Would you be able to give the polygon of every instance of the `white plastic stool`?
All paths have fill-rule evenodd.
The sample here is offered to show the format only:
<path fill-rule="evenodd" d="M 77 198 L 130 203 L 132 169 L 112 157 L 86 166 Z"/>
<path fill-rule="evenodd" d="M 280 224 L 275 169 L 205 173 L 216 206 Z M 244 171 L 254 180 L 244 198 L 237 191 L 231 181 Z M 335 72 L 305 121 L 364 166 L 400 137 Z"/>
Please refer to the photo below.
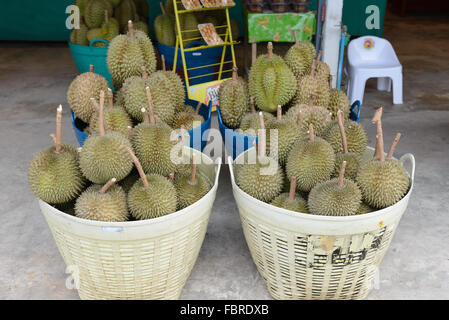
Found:
<path fill-rule="evenodd" d="M 402 66 L 399 61 L 391 44 L 387 40 L 373 36 L 364 36 L 351 41 L 348 47 L 348 55 L 349 69 L 344 71 L 350 76 L 347 90 L 347 94 L 352 104 L 354 101 L 359 100 L 362 104 L 364 95 L 365 83 L 370 78 L 378 78 L 377 83 L 377 90 L 391 92 L 391 86 L 393 81 L 393 104 L 403 104 L 402 77 Z"/>

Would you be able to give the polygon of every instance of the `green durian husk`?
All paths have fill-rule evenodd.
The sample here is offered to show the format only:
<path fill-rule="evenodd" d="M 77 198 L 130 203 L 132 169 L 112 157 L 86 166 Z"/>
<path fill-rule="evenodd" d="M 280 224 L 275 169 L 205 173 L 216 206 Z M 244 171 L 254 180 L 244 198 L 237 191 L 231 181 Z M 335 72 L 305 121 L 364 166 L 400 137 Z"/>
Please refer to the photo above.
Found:
<path fill-rule="evenodd" d="M 99 28 L 103 22 L 105 18 L 105 10 L 109 11 L 108 12 L 108 16 L 110 17 L 112 16 L 113 8 L 111 4 L 108 0 L 90 0 L 86 5 L 84 13 L 84 19 L 87 26 L 91 29 L 95 28 Z"/>
<path fill-rule="evenodd" d="M 84 188 L 86 181 L 79 169 L 79 158 L 77 150 L 70 145 L 63 144 L 60 152 L 57 153 L 54 146 L 47 148 L 43 150 L 33 157 L 28 169 L 28 182 L 31 190 L 36 197 L 50 204 L 60 204 L 69 202 L 77 197 Z"/>
<path fill-rule="evenodd" d="M 173 24 L 173 19 L 167 14 L 163 14 L 156 17 L 154 21 L 154 29 L 157 41 L 162 44 L 169 46 L 174 46 L 176 41 L 175 31 L 175 27 Z"/>
<path fill-rule="evenodd" d="M 328 64 L 323 61 L 318 61 L 316 65 L 315 73 L 315 77 L 325 82 L 329 82 L 330 73 L 330 69 Z"/>
<path fill-rule="evenodd" d="M 182 112 L 175 115 L 171 126 L 172 126 L 173 129 L 180 129 L 183 125 L 185 130 L 190 131 L 204 123 L 204 118 L 200 115 L 190 112 Z"/>
<path fill-rule="evenodd" d="M 75 206 L 75 215 L 80 218 L 98 221 L 113 222 L 118 222 L 127 221 L 129 218 L 126 199 L 126 194 L 119 185 L 111 185 L 104 194 L 100 193 L 100 189 L 104 186 L 96 184 L 86 189 L 77 200 Z"/>
<path fill-rule="evenodd" d="M 240 76 L 236 79 L 230 79 L 225 81 L 220 85 L 218 93 L 220 113 L 224 124 L 229 128 L 234 129 L 239 127 L 242 117 L 250 110 L 248 89 L 247 84 Z"/>
<path fill-rule="evenodd" d="M 330 102 L 330 90 L 329 85 L 327 80 L 324 80 L 312 75 L 306 75 L 298 79 L 297 86 L 297 91 L 295 96 L 293 99 L 293 104 L 309 104 L 313 95 L 313 104 L 319 106 L 327 107 Z"/>
<path fill-rule="evenodd" d="M 332 114 L 332 120 L 333 120 L 337 119 L 337 115 L 338 109 L 342 111 L 345 119 L 349 118 L 350 108 L 350 103 L 348 98 L 346 94 L 341 90 L 336 88 L 332 88 L 331 90 L 330 97 L 330 102 L 328 106 L 327 104 L 327 108 Z"/>
<path fill-rule="evenodd" d="M 191 205 L 199 200 L 207 194 L 211 188 L 211 185 L 208 180 L 199 173 L 196 174 L 195 180 L 193 184 L 190 182 L 191 172 L 181 172 L 175 176 L 174 183 L 178 196 L 178 210 L 180 210 Z"/>
<path fill-rule="evenodd" d="M 362 214 L 369 213 L 375 211 L 375 209 L 371 207 L 363 202 L 362 202 L 359 207 L 359 208 L 356 213 L 357 214 Z"/>
<path fill-rule="evenodd" d="M 135 21 L 136 19 L 136 8 L 135 3 L 131 0 L 122 0 L 119 5 L 115 8 L 114 12 L 114 16 L 116 19 L 118 21 L 121 33 L 126 33 L 128 30 L 128 21 Z"/>
<path fill-rule="evenodd" d="M 302 116 L 301 129 L 305 133 L 308 129 L 310 124 L 312 124 L 314 129 L 315 135 L 320 136 L 325 127 L 330 123 L 332 119 L 332 115 L 326 108 L 319 106 L 311 106 L 303 104 L 295 105 L 288 110 L 286 114 L 286 117 L 297 123 L 299 112 L 301 111 Z"/>
<path fill-rule="evenodd" d="M 90 0 L 75 0 L 74 5 L 78 6 L 80 15 L 80 17 L 83 17 L 84 15 L 85 9 L 87 5 Z"/>
<path fill-rule="evenodd" d="M 142 21 L 136 21 L 138 22 L 134 22 L 134 29 L 137 30 L 144 32 L 145 34 L 149 36 L 150 32 L 150 28 L 149 28 L 148 24 Z"/>
<path fill-rule="evenodd" d="M 306 200 L 302 198 L 299 194 L 295 194 L 295 198 L 293 199 L 289 199 L 289 193 L 283 193 L 278 196 L 274 198 L 270 204 L 284 209 L 302 213 L 309 213 Z"/>
<path fill-rule="evenodd" d="M 345 120 L 344 125 L 348 149 L 348 152 L 353 152 L 362 155 L 364 154 L 366 149 L 367 143 L 367 137 L 363 127 L 359 124 L 351 120 Z M 321 137 L 330 143 L 335 153 L 343 153 L 343 147 L 341 141 L 341 136 L 340 131 L 337 120 L 333 120 L 322 132 Z"/>
<path fill-rule="evenodd" d="M 344 177 L 353 181 L 356 181 L 357 174 L 361 164 L 361 157 L 358 153 L 349 152 L 347 153 L 336 153 L 335 168 L 332 177 L 338 177 L 343 161 L 347 162 L 345 170 Z"/>
<path fill-rule="evenodd" d="M 250 112 L 245 114 L 242 118 L 240 126 L 240 129 L 244 134 L 253 136 L 257 136 L 258 132 L 260 128 L 260 122 L 258 113 L 252 113 Z M 274 119 L 273 115 L 267 112 L 263 112 L 264 123 L 266 123 Z"/>
<path fill-rule="evenodd" d="M 89 44 L 89 42 L 87 38 L 88 28 L 84 23 L 80 23 L 80 28 L 78 29 L 73 29 L 73 30 L 70 35 L 70 42 L 71 42 L 78 45 L 88 46 Z"/>
<path fill-rule="evenodd" d="M 150 80 L 156 77 L 165 77 L 169 82 L 171 86 L 170 90 L 167 93 L 171 95 L 172 103 L 176 106 L 184 105 L 186 97 L 184 85 L 182 80 L 179 75 L 171 71 L 157 71 L 150 76 Z M 169 85 L 165 80 L 166 85 Z"/>
<path fill-rule="evenodd" d="M 104 37 L 103 33 L 102 28 L 96 28 L 89 30 L 87 33 L 87 39 L 89 43 L 93 40 L 96 39 L 103 39 L 104 41 Z M 92 45 L 95 47 L 106 47 L 106 44 L 101 42 L 97 42 Z"/>
<path fill-rule="evenodd" d="M 133 125 L 132 121 L 130 117 L 127 113 L 124 108 L 118 106 L 111 109 L 107 108 L 104 109 L 104 120 L 105 126 L 108 130 L 113 131 L 117 131 L 121 133 L 126 136 L 128 132 L 128 126 L 132 127 Z M 98 133 L 98 116 L 97 112 L 92 115 L 90 121 L 89 126 L 92 132 Z"/>
<path fill-rule="evenodd" d="M 313 60 L 315 56 L 315 47 L 311 43 L 307 41 L 303 41 L 293 45 L 287 52 L 285 56 L 285 61 L 292 71 L 297 79 L 310 73 Z"/>

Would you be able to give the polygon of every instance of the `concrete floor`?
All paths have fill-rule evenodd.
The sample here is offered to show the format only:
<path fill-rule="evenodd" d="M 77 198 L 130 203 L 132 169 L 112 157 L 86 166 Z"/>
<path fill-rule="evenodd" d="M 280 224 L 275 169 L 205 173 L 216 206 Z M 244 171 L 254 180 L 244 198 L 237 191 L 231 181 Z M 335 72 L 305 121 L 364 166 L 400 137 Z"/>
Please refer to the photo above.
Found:
<path fill-rule="evenodd" d="M 403 134 L 396 156 L 409 152 L 414 154 L 417 162 L 415 188 L 407 210 L 380 268 L 378 287 L 370 294 L 369 299 L 449 299 L 449 197 L 448 169 L 449 165 L 449 19 L 445 17 L 419 17 L 397 18 L 391 16 L 386 19 L 384 36 L 392 42 L 404 68 L 404 105 L 392 105 L 392 98 L 388 93 L 376 91 L 374 81 L 368 81 L 361 122 L 368 131 L 370 146 L 374 142 L 375 128 L 369 121 L 375 109 L 380 105 L 384 106 L 384 134 L 387 146 L 397 131 Z M 34 154 L 50 144 L 49 133 L 54 132 L 54 110 L 61 102 L 65 108 L 63 131 L 64 142 L 77 145 L 70 123 L 65 93 L 77 72 L 66 44 L 55 43 L 0 44 L 0 148 L 2 152 L 0 159 L 0 235 L 0 299 L 79 299 L 76 291 L 66 289 L 65 283 L 67 276 L 64 263 L 55 245 L 48 227 L 27 184 L 26 175 L 29 162 Z M 195 267 L 181 295 L 181 299 L 270 299 L 269 294 L 253 263 L 244 239 L 237 209 L 233 199 L 227 165 L 223 167 L 220 178 L 220 185 L 204 243 Z M 285 51 L 285 46 L 276 46 L 275 52 Z M 241 47 L 237 52 L 239 58 L 243 56 Z"/>

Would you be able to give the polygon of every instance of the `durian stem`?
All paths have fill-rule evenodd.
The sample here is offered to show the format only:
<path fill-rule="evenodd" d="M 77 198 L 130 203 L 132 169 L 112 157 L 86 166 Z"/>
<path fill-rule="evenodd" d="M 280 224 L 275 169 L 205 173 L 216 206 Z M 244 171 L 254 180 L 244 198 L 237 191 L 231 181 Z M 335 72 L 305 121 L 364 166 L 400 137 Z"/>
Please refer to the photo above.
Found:
<path fill-rule="evenodd" d="M 297 123 L 298 127 L 302 127 L 302 110 L 299 110 L 297 118 Z"/>
<path fill-rule="evenodd" d="M 316 58 L 316 61 L 320 61 L 321 59 L 322 52 L 323 51 L 319 50 Z"/>
<path fill-rule="evenodd" d="M 164 6 L 162 2 L 158 3 L 160 4 L 161 11 L 164 16 L 166 13 Z M 170 1 L 172 0 L 167 0 Z"/>
<path fill-rule="evenodd" d="M 134 33 L 134 29 L 133 24 L 131 20 L 128 21 L 128 27 L 129 35 L 132 39 L 133 38 L 135 37 Z"/>
<path fill-rule="evenodd" d="M 296 179 L 297 178 L 293 177 L 290 182 L 290 184 L 289 197 L 287 197 L 291 200 L 294 200 L 295 199 L 296 185 Z"/>
<path fill-rule="evenodd" d="M 273 46 L 272 42 L 268 42 L 267 49 L 268 52 L 267 56 L 267 60 L 272 60 L 273 58 Z"/>
<path fill-rule="evenodd" d="M 387 159 L 391 159 L 393 155 L 397 145 L 400 139 L 401 135 L 401 133 L 397 133 L 394 139 L 387 155 Z"/>
<path fill-rule="evenodd" d="M 141 69 L 142 78 L 143 80 L 147 80 L 148 79 L 148 75 L 146 71 L 146 67 L 144 66 L 142 66 Z"/>
<path fill-rule="evenodd" d="M 195 162 L 195 154 L 192 154 L 192 169 L 190 179 L 190 184 L 194 184 L 195 182 L 196 177 L 197 165 Z"/>
<path fill-rule="evenodd" d="M 234 83 L 237 82 L 238 78 L 238 72 L 237 74 L 238 69 L 235 65 L 232 69 L 233 70 L 232 75 L 232 79 Z"/>
<path fill-rule="evenodd" d="M 149 115 L 148 114 L 145 108 L 141 108 L 141 110 L 144 124 L 145 123 L 150 123 Z"/>
<path fill-rule="evenodd" d="M 310 141 L 312 141 L 312 143 L 315 139 L 314 131 L 313 126 L 310 122 L 309 126 L 309 130 L 308 132 Z"/>
<path fill-rule="evenodd" d="M 152 99 L 150 91 L 150 89 L 147 85 L 146 89 L 146 93 L 149 109 L 150 122 L 151 124 L 155 124 L 154 112 Z"/>
<path fill-rule="evenodd" d="M 56 135 L 55 134 L 51 134 L 49 135 L 55 145 L 56 145 Z"/>
<path fill-rule="evenodd" d="M 98 114 L 99 112 L 99 106 L 95 99 L 94 98 L 90 98 L 91 103 L 95 109 Z"/>
<path fill-rule="evenodd" d="M 109 87 L 108 90 L 108 109 L 111 110 L 112 110 L 114 106 L 113 101 L 113 93 L 111 89 Z"/>
<path fill-rule="evenodd" d="M 345 170 L 347 163 L 346 161 L 343 161 L 341 167 L 339 175 L 338 183 L 338 187 L 342 188 L 344 186 L 343 181 L 344 183 L 344 178 Z"/>
<path fill-rule="evenodd" d="M 198 102 L 197 106 L 195 110 L 195 115 L 198 115 L 199 113 L 200 108 L 202 104 L 201 102 Z"/>
<path fill-rule="evenodd" d="M 258 140 L 259 147 L 258 149 L 258 153 L 259 157 L 265 157 L 266 153 L 266 134 L 264 122 L 263 113 L 261 112 L 259 112 L 260 129 L 259 132 L 260 134 Z"/>
<path fill-rule="evenodd" d="M 377 123 L 377 129 L 378 133 L 376 137 L 376 146 L 378 146 L 378 155 L 379 157 L 381 162 L 384 162 L 385 160 L 384 147 L 383 135 L 381 123 L 379 120 Z"/>
<path fill-rule="evenodd" d="M 381 121 L 383 110 L 382 105 L 381 107 L 377 109 L 372 119 L 372 123 L 376 123 L 377 125 L 377 129 L 376 144 L 375 148 L 374 157 L 380 157 L 380 149 L 381 149 L 379 144 L 380 140 L 381 137 L 382 141 L 382 154 L 383 152 L 383 136 L 379 137 L 379 126 L 381 129 Z"/>
<path fill-rule="evenodd" d="M 162 69 L 164 71 L 166 71 L 165 58 L 165 56 L 163 55 L 161 55 L 161 59 Z"/>
<path fill-rule="evenodd" d="M 257 58 L 257 43 L 252 43 L 252 56 L 251 61 L 252 59 L 251 63 L 254 64 Z"/>
<path fill-rule="evenodd" d="M 60 152 L 62 148 L 62 105 L 59 105 L 58 109 L 57 107 L 56 126 L 56 142 L 55 144 L 56 148 L 56 152 Z"/>
<path fill-rule="evenodd" d="M 174 178 L 174 173 L 170 173 L 168 179 L 170 182 L 173 182 Z"/>
<path fill-rule="evenodd" d="M 308 104 L 309 106 L 313 106 L 315 99 L 316 98 L 315 95 L 311 94 L 313 95 L 310 95 L 309 101 Z"/>
<path fill-rule="evenodd" d="M 99 134 L 100 136 L 104 136 L 105 135 L 104 118 L 104 92 L 102 89 L 100 92 L 99 115 L 98 116 L 98 122 Z"/>
<path fill-rule="evenodd" d="M 310 75 L 313 77 L 315 76 L 316 62 L 316 60 L 313 60 L 311 67 L 311 71 Z"/>
<path fill-rule="evenodd" d="M 298 40 L 297 30 L 294 30 L 295 45 L 299 45 L 299 38 Z"/>
<path fill-rule="evenodd" d="M 106 10 L 104 10 L 104 13 L 105 19 L 104 19 L 106 24 L 110 23 L 109 22 L 109 20 L 108 11 Z"/>
<path fill-rule="evenodd" d="M 282 120 L 282 109 L 281 105 L 278 105 L 277 110 L 277 120 Z"/>
<path fill-rule="evenodd" d="M 340 129 L 341 138 L 343 149 L 343 153 L 348 153 L 347 139 L 346 137 L 344 125 L 344 121 L 343 112 L 340 110 L 339 109 L 337 113 L 338 125 Z"/>
<path fill-rule="evenodd" d="M 256 114 L 256 110 L 254 104 L 254 98 L 252 95 L 250 98 L 250 102 L 251 112 L 252 114 Z"/>
<path fill-rule="evenodd" d="M 100 190 L 99 192 L 102 194 L 105 194 L 107 191 L 117 180 L 116 178 L 111 178 Z"/>
<path fill-rule="evenodd" d="M 333 77 L 330 73 L 329 75 L 329 79 L 328 77 L 329 85 L 329 87 L 332 88 L 332 83 Z"/>
<path fill-rule="evenodd" d="M 128 152 L 130 155 L 135 165 L 141 179 L 145 188 L 147 188 L 149 185 L 147 178 L 138 158 L 135 155 L 133 151 L 129 147 L 125 147 Z"/>
<path fill-rule="evenodd" d="M 126 135 L 128 138 L 128 140 L 131 136 L 132 128 L 131 126 L 127 126 Z"/>
<path fill-rule="evenodd" d="M 90 64 L 89 67 L 90 72 L 94 73 L 95 71 L 94 65 Z"/>

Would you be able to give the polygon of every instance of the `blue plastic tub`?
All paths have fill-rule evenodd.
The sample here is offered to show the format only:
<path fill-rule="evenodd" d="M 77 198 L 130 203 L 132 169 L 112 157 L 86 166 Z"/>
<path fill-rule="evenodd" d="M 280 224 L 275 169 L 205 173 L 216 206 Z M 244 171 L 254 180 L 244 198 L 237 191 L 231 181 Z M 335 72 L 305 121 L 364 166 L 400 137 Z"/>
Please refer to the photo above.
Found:
<path fill-rule="evenodd" d="M 185 53 L 186 62 L 189 69 L 221 62 L 222 53 L 223 47 L 215 47 L 211 48 L 193 51 Z M 164 55 L 166 67 L 167 70 L 173 70 L 175 51 L 175 47 L 168 46 L 158 43 L 157 42 L 157 47 L 160 54 Z M 219 65 L 195 69 L 189 71 L 189 78 L 193 77 L 214 73 L 219 71 Z M 189 84 L 192 85 L 218 80 L 218 74 L 205 76 L 191 79 Z M 177 61 L 176 72 L 185 82 L 184 72 L 180 49 L 178 49 L 178 54 Z M 187 45 L 186 48 L 190 48 L 194 45 L 204 45 L 203 41 L 193 41 Z M 226 48 L 225 61 L 231 61 L 231 53 L 230 48 Z M 232 62 L 231 62 L 224 65 L 223 70 L 228 70 L 232 68 Z M 226 72 L 228 73 L 223 73 L 222 78 L 228 78 L 232 76 L 232 72 Z"/>
<path fill-rule="evenodd" d="M 223 123 L 220 111 L 218 105 L 217 107 L 218 121 L 221 134 L 228 155 L 232 156 L 233 160 L 241 153 L 252 147 L 255 140 L 257 144 L 257 137 L 245 135 L 237 132 L 229 128 Z M 349 118 L 355 122 L 359 122 L 361 105 L 357 99 L 351 106 Z M 355 110 L 357 107 L 357 111 Z"/>
<path fill-rule="evenodd" d="M 93 44 L 97 42 L 102 42 L 109 46 L 108 42 L 102 39 L 95 39 L 90 42 L 89 46 L 85 46 L 74 44 L 69 41 L 69 47 L 73 58 L 79 72 L 80 73 L 88 72 L 90 69 L 90 65 L 94 65 L 95 73 L 99 74 L 103 76 L 108 80 L 110 88 L 114 90 L 112 83 L 112 78 L 107 66 L 107 55 L 108 47 L 94 47 Z"/>
<path fill-rule="evenodd" d="M 199 113 L 205 120 L 201 126 L 197 127 L 192 130 L 188 131 L 190 138 L 190 147 L 198 150 L 202 151 L 207 143 L 207 139 L 208 131 L 211 125 L 211 107 L 204 104 L 202 104 L 200 108 Z M 80 120 L 81 119 L 76 118 L 72 110 L 70 110 L 72 124 L 75 134 L 80 146 L 83 146 L 84 142 L 88 135 L 82 131 L 87 127 L 87 124 Z M 185 104 L 190 106 L 195 109 L 198 105 L 198 101 L 186 99 Z"/>

